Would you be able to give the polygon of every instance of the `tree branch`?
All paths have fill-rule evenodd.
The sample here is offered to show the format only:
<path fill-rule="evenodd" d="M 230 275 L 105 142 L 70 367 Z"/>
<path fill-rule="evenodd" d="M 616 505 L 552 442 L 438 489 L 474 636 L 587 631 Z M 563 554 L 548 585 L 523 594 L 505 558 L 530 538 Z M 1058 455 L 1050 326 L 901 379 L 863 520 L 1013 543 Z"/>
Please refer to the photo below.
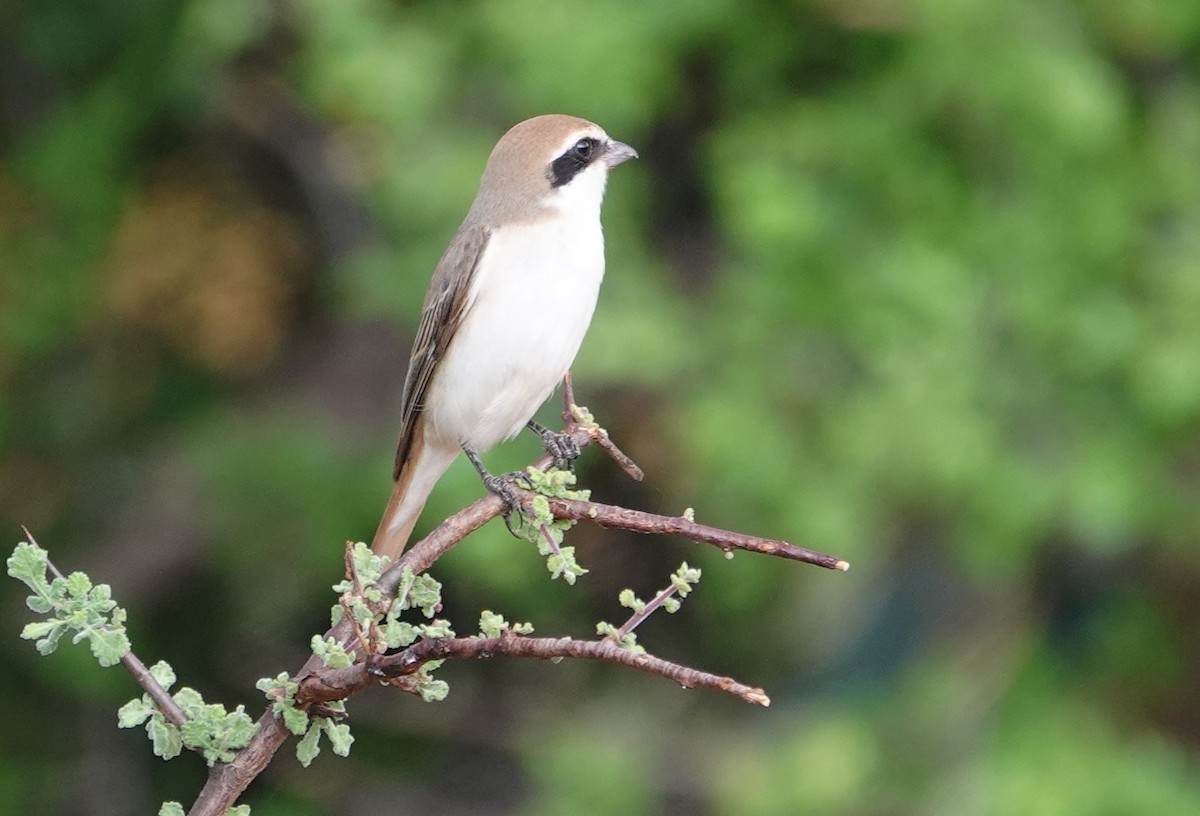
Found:
<path fill-rule="evenodd" d="M 448 659 L 489 659 L 496 656 L 503 656 L 550 660 L 566 658 L 593 660 L 622 665 L 672 680 L 687 688 L 709 688 L 739 697 L 747 702 L 767 706 L 771 702 L 763 690 L 745 685 L 733 679 L 701 671 L 665 660 L 646 653 L 624 648 L 611 639 L 577 640 L 570 638 L 534 638 L 517 635 L 510 631 L 494 638 L 447 638 L 422 640 L 397 653 L 339 670 L 321 670 L 305 678 L 297 695 L 297 701 L 306 704 L 341 699 L 367 686 L 388 678 L 400 678 L 413 674 L 428 661 Z"/>
<path fill-rule="evenodd" d="M 558 519 L 587 520 L 607 528 L 618 528 L 640 533 L 677 535 L 693 540 L 713 544 L 727 553 L 735 548 L 812 564 L 833 570 L 848 571 L 849 563 L 834 556 L 800 547 L 784 541 L 762 538 L 700 524 L 683 517 L 666 516 L 588 501 L 548 498 L 551 513 Z"/>
<path fill-rule="evenodd" d="M 610 662 L 661 676 L 687 687 L 712 688 L 764 706 L 770 704 L 767 695 L 760 689 L 621 647 L 610 639 L 578 641 L 567 638 L 528 638 L 509 633 L 498 638 L 454 638 L 421 640 L 397 654 L 361 660 L 350 668 L 331 672 L 313 655 L 295 676 L 301 687 L 299 698 L 308 704 L 340 699 L 375 681 L 411 675 L 429 660 L 483 658 L 498 654 L 539 659 L 569 657 Z M 831 569 L 846 570 L 849 563 L 835 557 L 776 540 L 760 538 L 695 523 L 685 518 L 663 516 L 594 502 L 548 498 L 550 509 L 555 518 L 585 520 L 604 526 L 638 532 L 672 534 L 708 543 L 727 551 L 739 549 L 810 563 Z M 259 720 L 259 730 L 232 763 L 215 765 L 188 816 L 221 816 L 266 767 L 290 734 L 268 707 Z M 375 584 L 386 597 L 394 593 L 406 568 L 419 575 L 470 534 L 509 509 L 498 496 L 488 494 L 447 519 L 398 558 Z M 582 448 L 595 441 L 633 478 L 641 478 L 641 471 L 584 412 L 576 409 L 568 378 L 564 395 L 567 401 L 566 430 Z M 333 637 L 350 649 L 356 645 L 356 632 L 347 616 L 323 636 Z M 553 465 L 552 457 L 545 455 L 534 462 L 533 467 L 544 470 Z M 538 494 L 516 488 L 526 503 Z"/>
<path fill-rule="evenodd" d="M 588 433 L 590 440 L 596 442 L 630 478 L 636 481 L 643 481 L 644 471 L 611 441 L 607 431 L 593 421 L 585 421 L 586 410 L 576 404 L 573 387 L 573 379 L 569 370 L 564 377 L 563 387 L 564 410 L 562 417 L 568 432 L 582 430 Z"/>
<path fill-rule="evenodd" d="M 157 682 L 143 662 L 131 651 L 122 656 L 121 662 L 133 678 L 152 700 L 154 704 L 167 720 L 177 727 L 182 728 L 187 721 L 187 717 L 166 689 Z"/>

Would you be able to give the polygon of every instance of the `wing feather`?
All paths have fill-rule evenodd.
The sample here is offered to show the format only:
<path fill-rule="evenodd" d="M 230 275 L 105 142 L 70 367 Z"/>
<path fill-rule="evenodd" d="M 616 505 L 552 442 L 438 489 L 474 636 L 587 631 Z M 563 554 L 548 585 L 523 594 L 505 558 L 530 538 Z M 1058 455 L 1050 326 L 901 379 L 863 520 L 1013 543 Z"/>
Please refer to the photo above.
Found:
<path fill-rule="evenodd" d="M 439 262 L 425 297 L 421 319 L 413 344 L 402 399 L 402 422 L 393 476 L 398 480 L 402 466 L 410 451 L 429 385 L 438 365 L 470 305 L 470 295 L 479 263 L 490 237 L 490 230 L 480 225 L 460 229 Z"/>

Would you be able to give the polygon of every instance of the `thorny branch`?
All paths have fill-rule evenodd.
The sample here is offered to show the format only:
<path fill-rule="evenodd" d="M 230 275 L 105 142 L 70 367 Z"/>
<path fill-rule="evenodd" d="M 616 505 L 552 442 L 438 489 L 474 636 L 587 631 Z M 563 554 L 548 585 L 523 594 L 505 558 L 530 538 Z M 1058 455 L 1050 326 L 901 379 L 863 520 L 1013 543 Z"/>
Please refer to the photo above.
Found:
<path fill-rule="evenodd" d="M 313 655 L 294 677 L 302 685 L 297 698 L 301 704 L 313 705 L 344 698 L 371 683 L 385 681 L 404 689 L 403 679 L 431 660 L 483 658 L 499 655 L 540 659 L 575 658 L 610 662 L 654 674 L 688 687 L 712 688 L 764 706 L 771 702 L 762 690 L 626 648 L 607 638 L 592 641 L 526 637 L 507 632 L 496 638 L 447 638 L 422 640 L 395 654 L 362 660 L 347 669 L 329 670 Z M 687 518 L 663 516 L 593 502 L 550 498 L 549 504 L 552 515 L 638 532 L 672 534 L 711 544 L 728 552 L 739 549 L 791 559 L 843 571 L 850 567 L 846 561 L 784 542 L 701 525 Z M 282 722 L 269 709 L 260 717 L 258 732 L 232 763 L 215 765 L 188 816 L 219 816 L 235 803 L 239 795 L 264 770 L 289 735 Z M 452 516 L 400 556 L 380 578 L 376 585 L 385 596 L 394 593 L 406 567 L 416 575 L 427 571 L 436 560 L 490 520 L 509 510 L 498 496 L 487 495 Z M 582 448 L 595 442 L 635 481 L 644 477 L 641 469 L 608 438 L 608 434 L 576 406 L 569 374 L 564 384 L 566 433 Z M 348 615 L 325 634 L 351 649 L 359 636 Z M 543 471 L 552 465 L 552 457 L 545 455 L 533 464 Z M 523 504 L 538 494 L 517 488 Z"/>

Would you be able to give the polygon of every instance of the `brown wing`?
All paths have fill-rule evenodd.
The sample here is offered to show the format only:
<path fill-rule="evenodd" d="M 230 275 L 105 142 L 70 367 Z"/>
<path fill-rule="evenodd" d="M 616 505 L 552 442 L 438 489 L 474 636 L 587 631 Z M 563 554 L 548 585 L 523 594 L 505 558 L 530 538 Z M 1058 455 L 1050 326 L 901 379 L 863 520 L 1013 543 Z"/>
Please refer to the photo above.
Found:
<path fill-rule="evenodd" d="M 413 344 L 402 400 L 402 422 L 393 476 L 394 480 L 398 478 L 403 464 L 409 454 L 420 413 L 423 409 L 427 390 L 433 375 L 460 323 L 468 304 L 468 296 L 481 257 L 490 237 L 490 231 L 481 225 L 461 228 L 439 261 L 425 298 L 421 319 Z"/>

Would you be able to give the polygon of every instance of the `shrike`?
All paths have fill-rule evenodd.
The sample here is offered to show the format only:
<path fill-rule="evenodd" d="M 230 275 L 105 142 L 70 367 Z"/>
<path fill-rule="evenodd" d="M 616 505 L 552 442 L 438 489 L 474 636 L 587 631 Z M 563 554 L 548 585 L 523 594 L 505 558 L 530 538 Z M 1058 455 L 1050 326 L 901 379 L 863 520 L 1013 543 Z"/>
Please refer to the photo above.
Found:
<path fill-rule="evenodd" d="M 395 558 L 400 554 L 434 485 L 462 449 L 477 463 L 477 455 L 520 432 L 564 377 L 579 348 L 592 317 L 604 271 L 604 252 L 600 210 L 609 169 L 637 156 L 635 149 L 611 138 L 596 124 L 572 116 L 544 115 L 517 124 L 502 137 L 490 155 L 475 200 L 437 266 L 425 298 L 403 392 L 401 429 L 393 476 L 396 483 L 372 543 L 373 551 Z"/>

